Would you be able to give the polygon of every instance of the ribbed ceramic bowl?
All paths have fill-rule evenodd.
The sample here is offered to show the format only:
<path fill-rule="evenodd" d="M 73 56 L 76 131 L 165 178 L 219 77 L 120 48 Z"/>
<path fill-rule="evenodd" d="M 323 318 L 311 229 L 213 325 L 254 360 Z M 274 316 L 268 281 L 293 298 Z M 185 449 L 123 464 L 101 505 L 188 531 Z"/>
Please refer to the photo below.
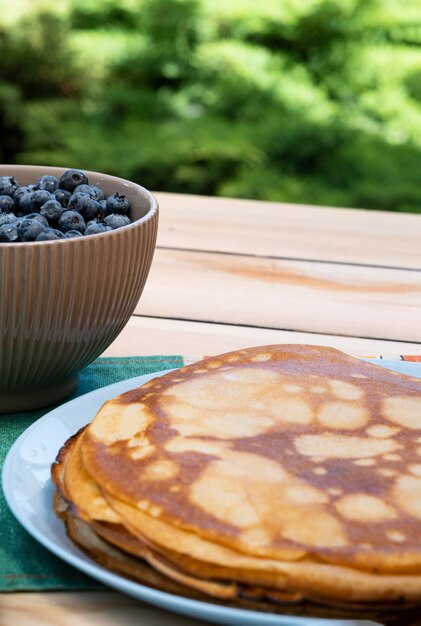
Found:
<path fill-rule="evenodd" d="M 133 312 L 146 282 L 155 249 L 158 221 L 158 205 L 152 194 L 141 186 L 116 177 L 86 171 L 90 183 L 101 187 L 107 196 L 118 191 L 127 196 L 131 204 L 133 223 L 120 229 L 88 237 L 33 243 L 0 244 L 0 414 L 38 408 L 56 403 L 71 393 L 78 384 L 80 370 L 97 358 L 119 334 Z M 0 176 L 9 175 L 16 177 L 20 185 L 35 183 L 44 173 L 60 177 L 65 169 L 40 166 L 15 166 L 1 165 Z"/>

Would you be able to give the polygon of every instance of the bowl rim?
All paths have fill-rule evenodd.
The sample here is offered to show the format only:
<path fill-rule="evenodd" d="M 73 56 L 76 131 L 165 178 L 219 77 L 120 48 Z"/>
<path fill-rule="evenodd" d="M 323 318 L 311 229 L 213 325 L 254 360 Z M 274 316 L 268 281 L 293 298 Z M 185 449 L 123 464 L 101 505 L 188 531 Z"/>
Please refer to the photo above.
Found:
<path fill-rule="evenodd" d="M 119 183 L 123 182 L 128 183 L 133 187 L 138 188 L 148 199 L 150 203 L 150 207 L 145 215 L 129 224 L 114 230 L 85 237 L 78 237 L 44 241 L 20 242 L 0 242 L 1 249 L 12 249 L 16 248 L 21 249 L 27 246 L 38 246 L 64 244 L 66 242 L 72 242 L 72 245 L 81 245 L 83 241 L 90 241 L 94 236 L 96 241 L 97 239 L 115 236 L 122 232 L 139 227 L 154 218 L 159 213 L 159 206 L 156 198 L 151 191 L 139 184 L 129 180 L 109 174 L 93 170 L 81 169 L 88 176 L 104 176 Z M 16 169 L 21 171 L 38 170 L 42 170 L 46 176 L 50 172 L 63 173 L 70 169 L 80 169 L 75 168 L 56 166 L 33 165 L 21 164 L 0 164 L 0 176 L 8 176 L 7 169 Z M 10 176 L 18 176 L 18 174 L 11 173 Z"/>

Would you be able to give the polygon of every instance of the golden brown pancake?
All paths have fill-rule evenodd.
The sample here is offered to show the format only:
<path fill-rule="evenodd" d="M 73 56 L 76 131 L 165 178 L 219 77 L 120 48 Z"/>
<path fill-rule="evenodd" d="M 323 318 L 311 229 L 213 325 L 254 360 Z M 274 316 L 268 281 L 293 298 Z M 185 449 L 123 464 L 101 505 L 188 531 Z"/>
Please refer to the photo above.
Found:
<path fill-rule="evenodd" d="M 107 402 L 87 429 L 82 444 L 83 464 L 106 494 L 174 527 L 250 556 L 292 561 L 310 557 L 316 560 L 388 572 L 419 572 L 421 564 L 421 381 L 358 360 L 333 349 L 310 346 L 267 346 L 230 353 L 183 368 Z"/>
<path fill-rule="evenodd" d="M 421 470 L 421 408 L 421 382 L 364 362 L 332 349 L 309 346 L 268 346 L 226 354 L 173 372 L 106 403 L 90 426 L 65 445 L 52 472 L 59 494 L 70 504 L 62 515 L 75 536 L 85 528 L 101 542 L 145 560 L 156 570 L 179 584 L 217 598 L 271 602 L 309 601 L 325 604 L 344 604 L 353 609 L 377 603 L 421 603 Z"/>

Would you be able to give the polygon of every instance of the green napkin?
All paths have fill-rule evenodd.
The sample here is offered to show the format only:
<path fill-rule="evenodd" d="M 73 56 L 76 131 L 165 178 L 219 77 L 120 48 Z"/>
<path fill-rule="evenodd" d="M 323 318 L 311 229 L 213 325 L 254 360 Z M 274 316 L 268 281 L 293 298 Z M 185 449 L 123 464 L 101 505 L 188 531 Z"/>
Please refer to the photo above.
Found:
<path fill-rule="evenodd" d="M 56 557 L 35 541 L 19 524 L 10 512 L 0 489 L 0 591 L 17 591 L 73 589 L 101 589 L 102 585 L 81 573 Z M 70 399 L 115 382 L 141 375 L 183 366 L 183 358 L 179 356 L 154 356 L 150 357 L 100 358 L 82 372 L 79 386 Z M 5 457 L 12 444 L 27 427 L 51 409 L 51 408 L 0 417 L 0 472 Z"/>

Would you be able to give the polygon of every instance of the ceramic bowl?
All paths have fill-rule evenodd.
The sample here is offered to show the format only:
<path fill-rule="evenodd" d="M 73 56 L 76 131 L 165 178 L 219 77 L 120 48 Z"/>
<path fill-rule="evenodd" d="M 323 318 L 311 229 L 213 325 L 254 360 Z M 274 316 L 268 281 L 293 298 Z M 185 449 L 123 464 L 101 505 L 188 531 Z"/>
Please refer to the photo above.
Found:
<path fill-rule="evenodd" d="M 158 223 L 158 205 L 152 194 L 144 188 L 132 182 L 100 173 L 85 171 L 91 184 L 98 185 L 107 196 L 117 192 L 126 195 L 130 202 L 133 223 L 120 229 L 86 237 L 54 241 L 21 243 L 0 243 L 0 414 L 33 409 L 57 403 L 70 394 L 78 384 L 80 371 L 98 357 L 116 338 L 130 318 L 142 293 L 150 268 L 155 248 Z M 44 173 L 60 177 L 66 169 L 40 166 L 0 165 L 0 176 L 15 176 L 20 185 L 35 183 Z"/>

